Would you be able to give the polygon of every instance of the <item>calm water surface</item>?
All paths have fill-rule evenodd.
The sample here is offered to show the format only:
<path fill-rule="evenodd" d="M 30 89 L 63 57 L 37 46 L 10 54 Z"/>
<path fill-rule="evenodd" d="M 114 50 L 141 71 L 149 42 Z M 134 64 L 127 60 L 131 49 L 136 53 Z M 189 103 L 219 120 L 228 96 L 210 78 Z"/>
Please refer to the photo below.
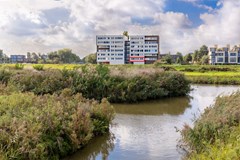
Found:
<path fill-rule="evenodd" d="M 114 107 L 117 113 L 110 130 L 110 134 L 94 139 L 91 143 L 82 150 L 72 156 L 67 158 L 67 160 L 103 159 L 124 160 L 166 160 L 174 160 L 181 159 L 181 155 L 176 148 L 177 142 L 180 137 L 180 133 L 176 132 L 176 128 L 181 129 L 185 123 L 192 125 L 192 120 L 203 112 L 205 108 L 213 103 L 215 98 L 220 95 L 230 94 L 234 91 L 238 90 L 240 87 L 236 86 L 216 86 L 194 85 L 189 97 L 173 98 L 166 99 L 155 101 L 139 103 L 140 104 L 114 104 Z"/>

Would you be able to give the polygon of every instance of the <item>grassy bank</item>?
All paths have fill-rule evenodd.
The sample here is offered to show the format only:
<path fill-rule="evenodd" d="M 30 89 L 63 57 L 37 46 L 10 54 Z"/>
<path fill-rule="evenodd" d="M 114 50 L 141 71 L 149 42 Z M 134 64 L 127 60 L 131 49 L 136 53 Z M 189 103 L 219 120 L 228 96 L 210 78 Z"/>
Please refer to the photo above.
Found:
<path fill-rule="evenodd" d="M 73 95 L 69 89 L 64 89 L 60 95 L 47 95 L 37 96 L 32 93 L 22 93 L 9 91 L 7 88 L 1 86 L 0 105 L 0 152 L 2 155 L 2 159 L 57 159 L 73 153 L 88 143 L 94 136 L 103 134 L 107 132 L 114 114 L 113 109 L 107 101 L 103 99 L 101 103 L 83 98 L 80 94 Z"/>
<path fill-rule="evenodd" d="M 227 160 L 225 159 L 238 160 L 240 157 L 240 97 L 240 91 L 229 96 L 222 97 L 218 97 L 215 104 L 211 107 L 205 110 L 205 111 L 201 116 L 195 123 L 193 128 L 190 128 L 187 124 L 181 132 L 183 137 L 181 145 L 189 154 L 187 159 L 192 159 L 201 160 L 210 159 Z"/>
<path fill-rule="evenodd" d="M 104 98 L 111 102 L 135 102 L 152 99 L 158 99 L 164 97 L 170 97 L 183 96 L 189 93 L 190 89 L 190 85 L 183 74 L 177 72 L 165 71 L 163 69 L 153 68 L 137 68 L 133 69 L 114 67 L 110 67 L 103 65 L 86 65 L 78 69 L 71 69 L 73 70 L 65 69 L 60 70 L 58 69 L 46 69 L 41 71 L 37 71 L 32 69 L 16 70 L 6 69 L 0 70 L 0 81 L 5 84 L 22 92 L 32 92 L 38 95 L 51 94 L 55 93 L 57 94 L 66 88 L 70 89 L 74 94 L 81 93 L 86 98 L 100 100 Z"/>

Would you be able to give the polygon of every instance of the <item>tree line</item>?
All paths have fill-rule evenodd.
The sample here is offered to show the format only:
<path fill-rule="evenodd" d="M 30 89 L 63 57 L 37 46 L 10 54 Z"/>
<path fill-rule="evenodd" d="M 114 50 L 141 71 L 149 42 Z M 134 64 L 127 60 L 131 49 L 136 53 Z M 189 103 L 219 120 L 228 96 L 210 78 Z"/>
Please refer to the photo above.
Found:
<path fill-rule="evenodd" d="M 174 63 L 181 64 L 188 64 L 192 63 L 203 64 L 208 64 L 209 59 L 208 54 L 208 48 L 206 45 L 202 45 L 199 50 L 195 50 L 194 53 L 189 53 L 184 56 L 179 52 L 177 52 L 175 56 L 176 58 L 175 60 L 172 55 L 170 53 L 161 58 L 160 62 L 170 64 Z"/>
<path fill-rule="evenodd" d="M 51 64 L 61 64 L 66 63 L 64 64 L 71 63 L 96 63 L 96 54 L 94 53 L 87 56 L 82 59 L 75 53 L 70 49 L 66 48 L 51 52 L 44 54 L 45 53 L 28 52 L 24 61 L 24 62 L 28 63 L 32 63 Z M 3 50 L 0 50 L 0 63 L 11 63 L 11 57 L 3 53 Z"/>

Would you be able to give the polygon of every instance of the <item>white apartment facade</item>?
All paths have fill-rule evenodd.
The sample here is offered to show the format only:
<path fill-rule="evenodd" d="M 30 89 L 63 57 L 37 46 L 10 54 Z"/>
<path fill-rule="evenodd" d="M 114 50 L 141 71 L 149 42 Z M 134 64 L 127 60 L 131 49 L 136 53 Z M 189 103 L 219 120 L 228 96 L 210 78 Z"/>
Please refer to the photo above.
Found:
<path fill-rule="evenodd" d="M 234 46 L 231 50 L 230 45 L 228 45 L 225 47 L 219 48 L 216 44 L 214 47 L 210 47 L 209 50 L 209 63 L 214 65 L 215 64 L 240 64 L 240 45 L 238 46 Z"/>
<path fill-rule="evenodd" d="M 125 52 L 124 47 L 125 43 L 124 36 L 120 35 L 99 35 L 96 37 L 97 53 L 97 61 L 98 63 L 115 64 L 125 64 Z"/>
<path fill-rule="evenodd" d="M 159 36 L 153 35 L 136 35 L 134 36 L 130 36 L 130 62 L 134 64 L 150 64 L 154 62 L 159 59 Z"/>
<path fill-rule="evenodd" d="M 159 59 L 159 53 L 160 55 L 159 46 L 159 36 L 157 35 L 139 35 L 129 36 L 129 38 L 126 37 L 121 35 L 98 35 L 97 37 L 96 35 L 97 55 L 97 63 L 116 64 L 150 64 L 154 62 Z"/>

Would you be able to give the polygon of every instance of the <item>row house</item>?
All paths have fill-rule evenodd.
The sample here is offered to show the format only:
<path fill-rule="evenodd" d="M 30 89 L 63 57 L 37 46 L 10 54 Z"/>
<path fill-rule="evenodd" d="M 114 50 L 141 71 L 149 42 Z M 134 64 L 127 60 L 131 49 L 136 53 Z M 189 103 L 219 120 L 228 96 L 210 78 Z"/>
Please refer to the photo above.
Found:
<path fill-rule="evenodd" d="M 235 46 L 232 48 L 230 48 L 230 45 L 225 46 L 227 47 L 223 47 L 219 48 L 216 44 L 214 47 L 210 47 L 209 50 L 209 63 L 213 65 L 218 64 L 240 64 L 240 44 L 239 46 Z"/>

